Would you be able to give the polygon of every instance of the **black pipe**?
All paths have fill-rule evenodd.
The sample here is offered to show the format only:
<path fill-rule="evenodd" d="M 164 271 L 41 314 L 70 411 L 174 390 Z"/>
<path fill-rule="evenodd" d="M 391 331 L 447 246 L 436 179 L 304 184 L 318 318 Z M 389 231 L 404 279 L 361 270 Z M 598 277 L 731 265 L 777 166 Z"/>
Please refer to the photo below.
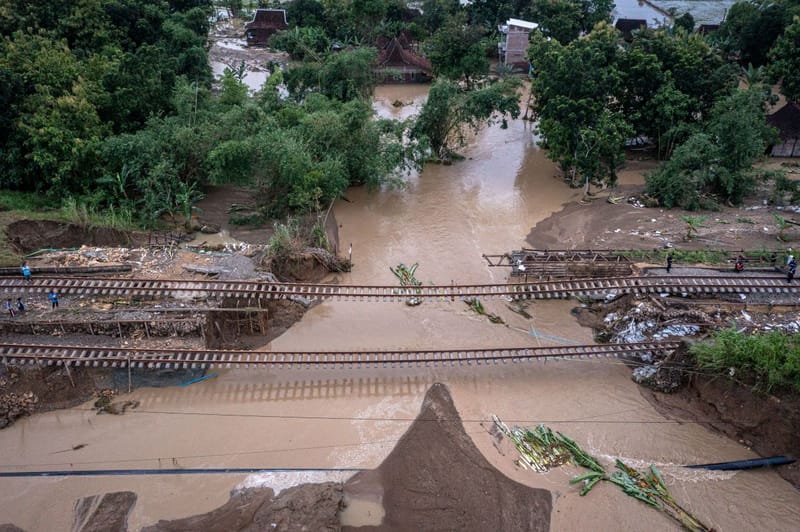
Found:
<path fill-rule="evenodd" d="M 171 469 L 125 469 L 91 470 L 40 471 L 22 471 L 0 472 L 0 478 L 41 477 L 88 476 L 115 476 L 138 475 L 179 475 L 202 474 L 231 474 L 254 473 L 291 472 L 310 472 L 314 471 L 331 472 L 360 472 L 366 470 L 361 468 L 200 468 L 186 469 L 175 468 Z"/>

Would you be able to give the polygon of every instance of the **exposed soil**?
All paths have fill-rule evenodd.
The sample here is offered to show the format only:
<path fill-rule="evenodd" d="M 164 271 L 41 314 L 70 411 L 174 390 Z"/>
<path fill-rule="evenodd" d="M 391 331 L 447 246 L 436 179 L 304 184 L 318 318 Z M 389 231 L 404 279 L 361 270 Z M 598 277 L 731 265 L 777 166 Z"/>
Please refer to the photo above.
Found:
<path fill-rule="evenodd" d="M 719 212 L 694 213 L 677 209 L 645 208 L 624 201 L 618 204 L 608 203 L 609 192 L 600 192 L 590 204 L 572 203 L 533 227 L 525 240 L 533 247 L 540 249 L 644 249 L 661 248 L 668 244 L 683 249 L 723 248 L 728 249 L 774 249 L 792 246 L 800 237 L 800 230 L 790 229 L 785 233 L 790 242 L 777 241 L 777 230 L 774 213 L 792 220 L 793 213 L 763 205 L 761 199 L 753 198 L 740 208 L 725 207 Z M 687 226 L 680 215 L 707 216 L 697 234 L 690 240 L 686 239 Z M 639 196 L 643 191 L 644 185 L 629 185 L 618 186 L 613 195 L 628 198 Z"/>
<path fill-rule="evenodd" d="M 75 502 L 72 532 L 96 532 L 119 531 L 127 530 L 127 517 L 138 499 L 135 493 L 128 491 L 124 492 L 116 492 L 82 498 Z"/>
<path fill-rule="evenodd" d="M 271 224 L 238 224 L 231 223 L 232 216 L 236 215 L 243 217 L 250 213 L 255 213 L 256 209 L 253 191 L 244 188 L 231 185 L 207 186 L 204 192 L 207 196 L 196 204 L 199 213 L 198 218 L 200 225 L 208 224 L 217 226 L 228 233 L 233 238 L 255 244 L 266 244 L 274 231 Z"/>
<path fill-rule="evenodd" d="M 379 499 L 386 511 L 381 525 L 343 529 L 348 530 L 416 530 L 462 530 L 549 531 L 552 499 L 549 491 L 525 486 L 504 476 L 487 461 L 464 430 L 459 414 L 445 385 L 437 383 L 428 390 L 417 418 L 392 451 L 377 469 L 357 474 L 345 484 L 345 494 L 356 499 Z"/>
<path fill-rule="evenodd" d="M 698 422 L 743 444 L 762 456 L 785 455 L 800 457 L 800 396 L 786 392 L 777 397 L 755 392 L 751 386 L 722 376 L 711 376 L 695 367 L 694 361 L 688 351 L 688 343 L 665 358 L 645 367 L 640 360 L 631 361 L 635 369 L 634 380 L 642 385 L 640 392 L 662 415 L 681 421 Z M 697 325 L 701 336 L 729 325 L 751 331 L 783 330 L 789 332 L 796 330 L 798 314 L 794 311 L 784 312 L 788 307 L 769 310 L 765 306 L 759 314 L 753 307 L 748 312 L 735 304 L 729 306 L 719 301 L 706 311 L 685 301 L 678 302 L 654 298 L 641 299 L 625 296 L 612 302 L 581 306 L 573 310 L 580 323 L 593 328 L 599 341 L 629 341 L 621 336 L 631 332 L 630 324 L 636 321 L 653 323 L 653 328 L 640 328 L 649 337 L 666 326 Z M 794 464 L 776 469 L 781 476 L 800 489 L 800 465 Z"/>
<path fill-rule="evenodd" d="M 31 253 L 40 249 L 51 248 L 68 248 L 79 247 L 84 245 L 113 247 L 130 244 L 132 240 L 131 235 L 126 232 L 114 229 L 104 228 L 92 228 L 69 223 L 47 220 L 19 220 L 9 224 L 6 229 L 8 243 L 15 251 L 21 254 Z"/>
<path fill-rule="evenodd" d="M 62 367 L 49 367 L 20 369 L 1 365 L 0 370 L 0 429 L 13 422 L 16 418 L 29 414 L 76 406 L 90 399 L 97 390 L 108 387 L 111 382 L 111 370 L 106 369 L 75 367 L 68 372 Z M 16 413 L 8 408 L 18 402 L 13 399 L 32 393 L 33 401 L 29 401 L 25 409 Z"/>
<path fill-rule="evenodd" d="M 141 532 L 192 532 L 200 530 L 211 531 L 249 532 L 269 530 L 292 531 L 314 531 L 339 530 L 338 514 L 342 499 L 342 485 L 337 483 L 324 483 L 320 484 L 305 484 L 287 489 L 276 496 L 271 488 L 250 489 L 234 492 L 226 504 L 206 514 L 170 521 L 163 520 L 152 526 L 146 527 Z"/>
<path fill-rule="evenodd" d="M 794 396 L 776 397 L 757 394 L 748 387 L 724 378 L 716 378 L 693 374 L 688 379 L 688 384 L 670 395 L 641 387 L 641 393 L 661 414 L 672 419 L 691 422 L 702 421 L 704 425 L 746 445 L 761 456 L 786 455 L 800 458 L 800 397 Z M 800 464 L 796 463 L 776 468 L 779 475 L 800 489 Z"/>

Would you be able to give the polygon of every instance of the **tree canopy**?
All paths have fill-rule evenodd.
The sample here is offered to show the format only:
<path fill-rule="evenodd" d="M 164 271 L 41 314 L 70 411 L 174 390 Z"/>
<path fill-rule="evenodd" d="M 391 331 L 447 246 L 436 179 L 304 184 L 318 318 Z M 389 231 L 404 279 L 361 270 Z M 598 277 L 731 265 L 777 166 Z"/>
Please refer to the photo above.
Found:
<path fill-rule="evenodd" d="M 519 117 L 519 98 L 517 92 L 519 83 L 512 79 L 485 84 L 481 87 L 468 90 L 462 87 L 456 82 L 446 79 L 439 79 L 432 85 L 426 102 L 414 126 L 412 134 L 415 138 L 425 139 L 429 142 L 431 151 L 439 158 L 446 158 L 465 143 L 465 133 L 467 129 L 477 132 L 481 128 L 497 120 L 504 120 L 504 116 Z"/>

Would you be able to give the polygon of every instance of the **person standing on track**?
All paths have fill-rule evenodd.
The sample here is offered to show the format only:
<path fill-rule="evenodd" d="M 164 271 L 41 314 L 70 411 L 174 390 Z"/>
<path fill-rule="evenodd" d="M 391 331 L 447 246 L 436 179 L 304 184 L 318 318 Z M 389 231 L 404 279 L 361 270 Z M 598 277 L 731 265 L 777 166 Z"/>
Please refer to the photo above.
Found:
<path fill-rule="evenodd" d="M 21 299 L 21 297 L 18 297 L 16 301 L 17 312 L 20 314 L 24 314 L 26 309 L 25 308 L 24 304 Z"/>
<path fill-rule="evenodd" d="M 5 304 L 5 308 L 9 313 L 12 319 L 15 317 L 14 307 L 12 304 L 12 300 L 8 299 Z"/>
<path fill-rule="evenodd" d="M 672 267 L 673 261 L 673 257 L 671 253 L 667 255 L 666 264 L 666 273 L 670 273 Z"/>
<path fill-rule="evenodd" d="M 29 267 L 26 262 L 23 262 L 20 267 L 21 272 L 25 281 L 25 282 L 29 283 L 31 280 L 31 272 Z"/>
<path fill-rule="evenodd" d="M 48 295 L 49 300 L 51 303 L 51 309 L 56 310 L 59 306 L 59 302 L 58 295 L 52 288 Z"/>
<path fill-rule="evenodd" d="M 791 283 L 796 273 L 796 271 L 797 263 L 793 257 L 792 258 L 788 265 L 787 280 L 788 283 Z"/>

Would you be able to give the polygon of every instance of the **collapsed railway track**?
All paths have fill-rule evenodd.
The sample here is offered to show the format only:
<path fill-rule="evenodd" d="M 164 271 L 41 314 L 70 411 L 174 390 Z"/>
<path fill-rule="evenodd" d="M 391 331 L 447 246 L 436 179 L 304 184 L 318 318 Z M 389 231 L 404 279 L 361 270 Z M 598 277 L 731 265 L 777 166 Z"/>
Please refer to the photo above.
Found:
<path fill-rule="evenodd" d="M 413 287 L 354 285 L 340 285 L 254 281 L 151 279 L 38 277 L 27 283 L 21 279 L 0 279 L 0 294 L 45 294 L 52 289 L 63 295 L 94 295 L 172 297 L 178 298 L 281 299 L 299 297 L 315 300 L 401 301 L 411 298 L 448 301 L 468 297 L 508 297 L 516 299 L 560 299 L 574 295 L 587 296 L 612 293 L 623 294 L 648 294 L 653 293 L 686 294 L 760 293 L 785 295 L 800 293 L 800 285 L 787 283 L 785 278 L 774 276 L 628 276 L 528 282 L 512 282 L 500 284 L 434 285 Z"/>
<path fill-rule="evenodd" d="M 542 347 L 474 349 L 387 351 L 269 352 L 230 350 L 96 347 L 57 345 L 41 345 L 0 343 L 0 356 L 5 365 L 54 365 L 122 368 L 175 369 L 199 369 L 215 367 L 264 368 L 330 368 L 387 367 L 396 368 L 420 366 L 444 366 L 518 363 L 522 362 L 560 360 L 574 358 L 601 358 L 639 355 L 659 356 L 675 350 L 681 344 L 676 341 L 656 341 L 649 342 Z"/>

